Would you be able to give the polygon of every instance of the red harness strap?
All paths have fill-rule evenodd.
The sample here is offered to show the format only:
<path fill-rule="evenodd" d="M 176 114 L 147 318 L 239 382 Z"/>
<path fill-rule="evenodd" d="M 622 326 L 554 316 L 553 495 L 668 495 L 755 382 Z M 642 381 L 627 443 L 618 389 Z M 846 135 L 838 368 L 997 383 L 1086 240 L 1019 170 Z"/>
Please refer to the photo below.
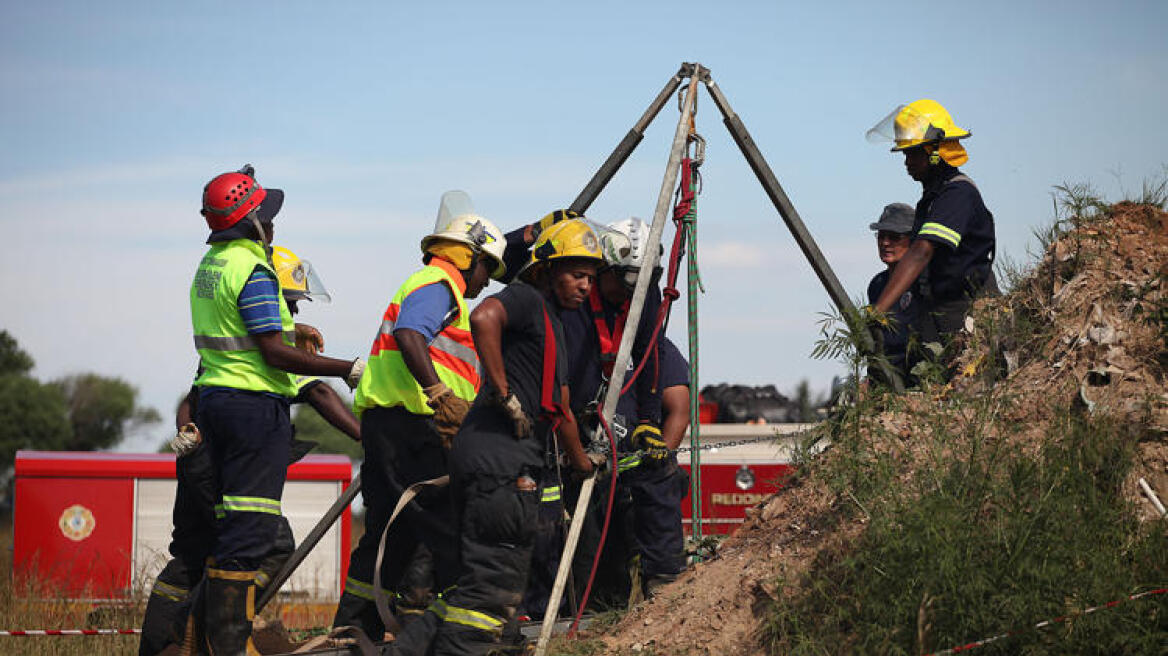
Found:
<path fill-rule="evenodd" d="M 596 330 L 600 345 L 600 357 L 603 373 L 606 378 L 611 378 L 612 373 L 629 310 L 630 301 L 626 300 L 617 314 L 615 330 L 610 331 L 604 316 L 602 301 L 597 286 L 592 286 L 589 295 L 590 306 L 593 316 Z"/>
<path fill-rule="evenodd" d="M 543 310 L 545 334 L 544 339 L 541 392 L 540 403 L 543 416 L 551 422 L 553 432 L 567 415 L 562 405 L 554 400 L 556 384 L 555 376 L 557 355 L 554 329 L 545 305 Z"/>

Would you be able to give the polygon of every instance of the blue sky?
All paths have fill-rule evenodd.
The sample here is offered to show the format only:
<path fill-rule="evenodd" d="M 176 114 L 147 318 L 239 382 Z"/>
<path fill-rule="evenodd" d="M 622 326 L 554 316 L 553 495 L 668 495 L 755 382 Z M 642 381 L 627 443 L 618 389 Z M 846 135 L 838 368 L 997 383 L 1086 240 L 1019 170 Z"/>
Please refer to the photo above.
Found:
<path fill-rule="evenodd" d="M 977 3 L 847 2 L 334 3 L 253 1 L 249 3 L 7 2 L 0 11 L 0 213 L 7 249 L 0 261 L 0 321 L 36 359 L 42 379 L 86 370 L 121 376 L 140 387 L 144 401 L 168 415 L 194 369 L 186 291 L 207 230 L 197 211 L 202 184 L 214 174 L 252 162 L 262 183 L 287 191 L 276 239 L 313 262 L 335 297 L 331 306 L 308 306 L 300 317 L 325 331 L 328 353 L 343 358 L 365 353 L 388 298 L 418 262 L 417 243 L 432 225 L 442 191 L 468 190 L 481 213 L 508 229 L 569 203 L 683 60 L 706 64 L 746 124 L 845 286 L 857 297 L 879 265 L 867 225 L 887 202 L 915 202 L 920 190 L 903 172 L 901 158 L 865 141 L 864 132 L 900 103 L 930 96 L 948 106 L 959 125 L 972 131 L 967 167 L 996 217 L 1000 254 L 1024 259 L 1031 230 L 1051 220 L 1051 185 L 1088 181 L 1113 200 L 1166 170 L 1168 104 L 1168 5 L 1162 2 L 981 2 Z M 805 376 L 824 389 L 839 366 L 810 359 L 818 316 L 830 303 L 722 125 L 706 95 L 699 98 L 698 130 L 710 141 L 699 210 L 699 257 L 708 292 L 701 300 L 702 382 L 774 383 L 786 391 Z M 589 213 L 601 222 L 652 214 L 677 116 L 671 104 L 653 124 L 640 148 Z M 126 448 L 153 448 L 166 430 L 133 439 Z M 683 312 L 673 324 L 675 337 L 684 338 Z"/>

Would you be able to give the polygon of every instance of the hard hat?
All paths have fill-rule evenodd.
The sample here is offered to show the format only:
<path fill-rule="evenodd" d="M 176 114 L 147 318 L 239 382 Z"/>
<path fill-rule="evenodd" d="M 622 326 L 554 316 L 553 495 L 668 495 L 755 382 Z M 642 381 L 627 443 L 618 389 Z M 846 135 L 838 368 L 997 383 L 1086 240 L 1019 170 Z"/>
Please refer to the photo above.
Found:
<path fill-rule="evenodd" d="M 281 246 L 273 246 L 272 253 L 272 262 L 278 277 L 284 296 L 290 300 L 307 300 L 327 303 L 331 301 L 331 296 L 320 280 L 310 262 L 300 258 L 290 250 Z"/>
<path fill-rule="evenodd" d="M 632 217 L 609 224 L 607 228 L 626 236 L 630 244 L 630 250 L 619 262 L 615 262 L 614 266 L 630 268 L 640 268 L 644 262 L 647 253 L 650 247 L 650 226 L 638 217 Z M 661 245 L 658 243 L 658 252 L 661 253 Z"/>
<path fill-rule="evenodd" d="M 279 210 L 283 200 L 283 193 L 278 190 L 266 190 L 259 185 L 254 176 L 254 168 L 248 164 L 238 171 L 219 174 L 204 186 L 201 213 L 212 231 L 221 231 L 232 227 L 253 211 L 257 211 L 258 218 L 271 220 Z"/>
<path fill-rule="evenodd" d="M 571 219 L 557 223 L 543 231 L 531 247 L 532 258 L 520 273 L 522 275 L 530 270 L 536 265 L 558 259 L 574 258 L 594 260 L 603 265 L 605 261 L 597 234 L 588 221 L 581 219 Z"/>
<path fill-rule="evenodd" d="M 921 99 L 905 105 L 899 106 L 867 132 L 866 137 L 871 142 L 890 142 L 894 144 L 891 150 L 895 152 L 922 145 L 956 141 L 970 136 L 971 132 L 957 126 L 948 112 L 941 104 L 929 99 Z"/>
<path fill-rule="evenodd" d="M 432 242 L 439 239 L 465 244 L 471 247 L 475 252 L 487 255 L 495 263 L 490 277 L 498 279 L 503 276 L 506 269 L 503 259 L 506 243 L 504 235 L 494 223 L 475 213 L 472 202 L 466 192 L 455 190 L 443 194 L 433 232 L 422 239 L 421 248 L 423 252 L 427 252 Z"/>

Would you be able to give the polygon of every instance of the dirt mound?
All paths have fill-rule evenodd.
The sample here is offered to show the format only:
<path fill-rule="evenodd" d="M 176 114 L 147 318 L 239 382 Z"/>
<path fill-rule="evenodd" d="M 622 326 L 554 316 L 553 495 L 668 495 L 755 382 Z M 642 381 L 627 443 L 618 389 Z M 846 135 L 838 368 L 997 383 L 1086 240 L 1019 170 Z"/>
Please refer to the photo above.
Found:
<path fill-rule="evenodd" d="M 1011 440 L 1038 440 L 1058 412 L 1074 406 L 1146 428 L 1126 491 L 1150 519 L 1153 507 L 1143 499 L 1135 481 L 1142 477 L 1163 495 L 1168 488 L 1168 396 L 1166 384 L 1168 329 L 1168 214 L 1154 207 L 1124 203 L 1069 218 L 1053 232 L 1043 257 L 1032 269 L 1012 282 L 1010 295 L 978 302 L 966 326 L 957 363 L 959 373 L 951 384 L 905 395 L 871 421 L 892 461 L 908 478 L 939 454 L 926 452 L 932 422 L 996 424 L 987 433 Z M 842 512 L 847 501 L 833 493 L 813 465 L 804 477 L 749 511 L 744 527 L 724 543 L 715 559 L 698 565 L 600 637 L 609 653 L 698 654 L 762 654 L 757 637 L 768 601 L 791 593 L 820 552 L 846 550 L 864 528 L 863 514 Z M 1000 398 L 994 417 L 959 416 L 960 405 L 947 402 L 958 395 Z M 836 456 L 830 449 L 819 458 L 824 463 Z"/>

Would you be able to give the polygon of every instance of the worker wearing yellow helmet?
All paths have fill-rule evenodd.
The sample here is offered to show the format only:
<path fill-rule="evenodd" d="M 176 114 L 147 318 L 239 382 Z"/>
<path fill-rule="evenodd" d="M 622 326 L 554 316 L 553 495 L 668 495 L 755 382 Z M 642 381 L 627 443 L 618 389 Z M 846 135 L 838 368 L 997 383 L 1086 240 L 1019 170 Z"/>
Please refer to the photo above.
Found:
<path fill-rule="evenodd" d="M 587 222 L 573 218 L 548 227 L 533 242 L 529 262 L 506 289 L 484 300 L 471 314 L 470 323 L 484 371 L 484 386 L 455 438 L 450 455 L 451 486 L 461 520 L 459 540 L 461 564 L 457 585 L 400 635 L 388 653 L 400 655 L 486 654 L 502 648 L 504 626 L 513 621 L 529 574 L 545 460 L 558 449 L 566 454 L 573 469 L 587 474 L 595 466 L 581 445 L 578 427 L 570 408 L 565 347 L 559 313 L 580 307 L 586 301 L 598 269 L 604 262 L 599 238 Z"/>
<path fill-rule="evenodd" d="M 913 239 L 908 251 L 897 265 L 873 307 L 880 312 L 888 312 L 915 282 L 919 282 L 921 309 L 914 327 L 922 342 L 945 342 L 961 329 L 972 300 L 981 295 L 996 295 L 998 291 L 992 268 L 996 244 L 993 217 L 972 180 L 957 168 L 967 162 L 970 157 L 961 142 L 972 134 L 956 124 L 946 109 L 934 100 L 922 99 L 898 107 L 866 134 L 870 142 L 892 142 L 892 152 L 903 152 L 908 175 L 921 184 L 924 191 L 914 210 Z"/>
<path fill-rule="evenodd" d="M 360 627 L 365 633 L 379 639 L 386 629 L 374 603 L 374 576 L 380 538 L 401 495 L 411 484 L 446 475 L 449 444 L 479 391 L 481 375 L 466 299 L 476 298 L 491 280 L 503 274 L 504 235 L 494 224 L 477 213 L 465 191 L 449 191 L 442 196 L 434 230 L 421 240 L 422 266 L 401 284 L 381 317 L 365 371 L 354 395 L 354 408 L 360 417 L 365 455 L 361 468 L 363 499 L 367 509 L 365 533 L 352 554 L 342 597 L 332 625 Z M 380 572 L 383 589 L 397 590 L 416 546 L 422 543 L 432 555 L 436 590 L 444 590 L 454 582 L 458 566 L 457 523 L 449 488 L 426 490 L 399 515 L 386 535 L 385 551 L 396 556 L 385 561 Z"/>

